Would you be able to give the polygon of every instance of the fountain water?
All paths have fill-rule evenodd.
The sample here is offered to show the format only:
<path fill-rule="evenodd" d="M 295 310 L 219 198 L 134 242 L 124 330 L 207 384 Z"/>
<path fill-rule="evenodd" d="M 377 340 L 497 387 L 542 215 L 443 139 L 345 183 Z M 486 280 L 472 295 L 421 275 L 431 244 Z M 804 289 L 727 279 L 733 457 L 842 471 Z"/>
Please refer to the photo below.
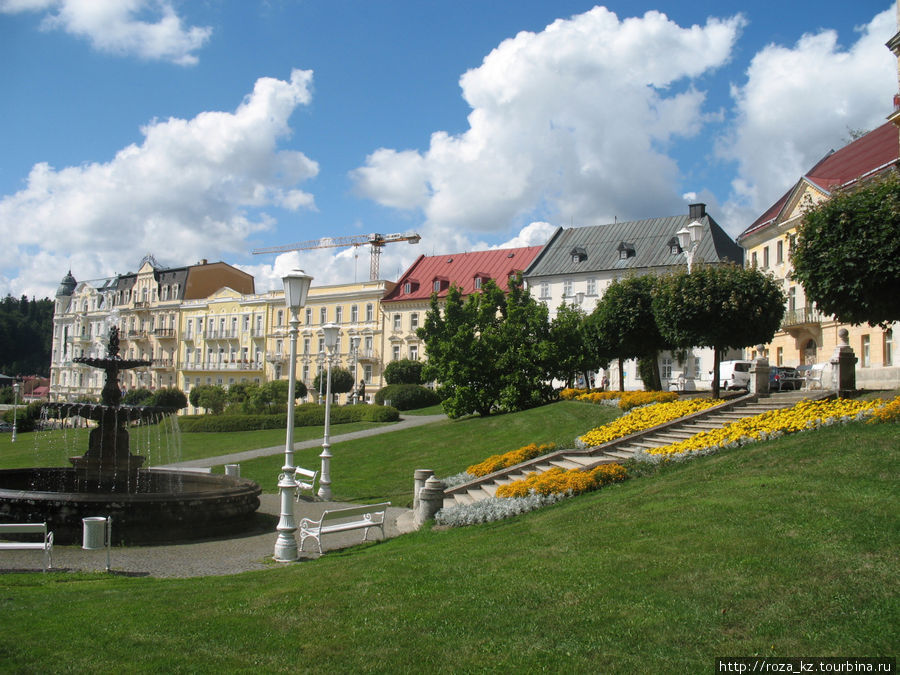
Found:
<path fill-rule="evenodd" d="M 70 458 L 71 467 L 34 468 L 0 470 L 0 518 L 16 522 L 47 521 L 58 542 L 77 541 L 81 533 L 81 518 L 94 516 L 112 516 L 115 540 L 129 542 L 170 541 L 201 538 L 236 532 L 252 525 L 261 490 L 256 482 L 235 477 L 209 474 L 194 474 L 141 468 L 145 460 L 144 456 L 131 453 L 129 428 L 134 422 L 157 423 L 175 410 L 166 408 L 122 405 L 118 377 L 120 371 L 151 364 L 147 360 L 123 359 L 119 356 L 118 327 L 110 328 L 106 358 L 78 357 L 73 361 L 104 370 L 106 375 L 100 404 L 80 403 L 47 403 L 44 411 L 50 416 L 60 418 L 79 416 L 97 422 L 90 433 L 87 451 L 83 455 Z"/>

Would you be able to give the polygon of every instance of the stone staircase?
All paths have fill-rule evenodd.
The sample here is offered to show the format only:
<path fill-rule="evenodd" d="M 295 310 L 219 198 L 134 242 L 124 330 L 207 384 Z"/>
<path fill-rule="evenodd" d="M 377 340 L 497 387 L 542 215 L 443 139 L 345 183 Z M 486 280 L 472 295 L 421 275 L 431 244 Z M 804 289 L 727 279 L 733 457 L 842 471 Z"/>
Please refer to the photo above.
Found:
<path fill-rule="evenodd" d="M 529 474 L 535 472 L 541 473 L 555 467 L 566 469 L 589 469 L 604 463 L 620 462 L 631 458 L 638 449 L 665 446 L 688 438 L 701 432 L 719 428 L 731 422 L 773 410 L 790 407 L 803 399 L 828 397 L 828 392 L 791 391 L 774 393 L 759 398 L 756 394 L 747 394 L 725 401 L 720 405 L 599 446 L 583 449 L 565 449 L 541 456 L 445 490 L 444 507 L 467 504 L 494 496 L 498 486 L 525 478 Z"/>

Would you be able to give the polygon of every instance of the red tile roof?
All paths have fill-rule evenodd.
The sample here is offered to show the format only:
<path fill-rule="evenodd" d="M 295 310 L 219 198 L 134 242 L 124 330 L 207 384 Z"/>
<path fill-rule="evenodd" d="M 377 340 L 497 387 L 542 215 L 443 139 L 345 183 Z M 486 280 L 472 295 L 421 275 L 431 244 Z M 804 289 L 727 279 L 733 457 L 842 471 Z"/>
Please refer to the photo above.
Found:
<path fill-rule="evenodd" d="M 838 150 L 830 152 L 802 177 L 827 193 L 836 188 L 853 183 L 860 178 L 876 172 L 900 161 L 900 138 L 897 127 L 892 122 L 888 122 Z M 770 207 L 739 236 L 738 240 L 763 227 L 776 218 L 788 201 L 795 189 L 796 185 Z"/>
<path fill-rule="evenodd" d="M 455 285 L 462 289 L 463 295 L 468 295 L 476 291 L 476 276 L 484 281 L 491 278 L 504 291 L 508 290 L 508 278 L 511 274 L 524 271 L 542 249 L 542 246 L 520 248 L 500 249 L 433 256 L 420 256 L 400 278 L 395 288 L 385 296 L 382 302 L 394 302 L 430 299 L 436 279 L 442 282 L 438 297 L 445 297 L 450 285 Z M 408 282 L 410 287 L 409 292 L 405 290 Z"/>

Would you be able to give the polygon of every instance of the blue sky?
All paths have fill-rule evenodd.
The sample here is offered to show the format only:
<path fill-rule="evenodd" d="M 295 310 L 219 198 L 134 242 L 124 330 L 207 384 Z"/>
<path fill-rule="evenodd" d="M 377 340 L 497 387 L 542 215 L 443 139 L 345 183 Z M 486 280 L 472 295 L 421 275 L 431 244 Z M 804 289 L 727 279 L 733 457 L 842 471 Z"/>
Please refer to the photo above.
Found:
<path fill-rule="evenodd" d="M 282 272 L 299 265 L 324 285 L 367 278 L 368 253 L 345 249 L 321 249 L 277 256 L 251 256 L 250 249 L 326 237 L 416 231 L 424 236 L 419 246 L 388 245 L 382 258 L 382 278 L 393 279 L 419 255 L 544 242 L 557 225 L 585 225 L 682 213 L 690 201 L 705 201 L 717 222 L 736 235 L 827 151 L 845 144 L 852 129 L 871 129 L 884 122 L 897 88 L 896 62 L 883 44 L 896 30 L 896 7 L 888 2 L 612 2 L 602 5 L 571 0 L 496 2 L 398 0 L 387 2 L 108 0 L 0 0 L 0 294 L 51 295 L 68 269 L 80 280 L 133 271 L 147 252 L 169 267 L 220 258 L 254 273 L 259 290 L 278 286 Z"/>

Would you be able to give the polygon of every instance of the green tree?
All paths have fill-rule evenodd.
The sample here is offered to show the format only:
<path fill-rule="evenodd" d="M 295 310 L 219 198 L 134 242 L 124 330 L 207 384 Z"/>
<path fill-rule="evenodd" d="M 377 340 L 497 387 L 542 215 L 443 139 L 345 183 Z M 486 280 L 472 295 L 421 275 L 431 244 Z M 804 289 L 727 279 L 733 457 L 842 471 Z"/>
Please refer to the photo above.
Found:
<path fill-rule="evenodd" d="M 487 282 L 479 293 L 474 293 L 464 300 L 458 287 L 451 285 L 442 311 L 436 295 L 432 296 L 430 308 L 417 335 L 425 342 L 428 356 L 423 373 L 425 379 L 438 381 L 445 411 L 451 418 L 474 413 L 485 416 L 496 410 L 518 410 L 546 402 L 551 396 L 549 360 L 551 353 L 546 307 L 533 299 L 523 287 L 520 278 L 510 280 L 510 290 L 507 295 L 493 282 Z"/>
<path fill-rule="evenodd" d="M 248 412 L 269 413 L 287 411 L 289 380 L 278 379 L 248 389 L 248 395 L 245 408 L 249 408 Z M 305 397 L 308 392 L 304 382 L 295 380 L 295 389 L 294 393 L 295 399 Z"/>
<path fill-rule="evenodd" d="M 773 278 L 755 269 L 745 269 L 735 265 L 695 266 L 690 274 L 684 271 L 673 273 L 658 279 L 653 295 L 652 308 L 661 333 L 674 347 L 689 348 L 695 346 L 705 346 L 714 348 L 713 397 L 719 397 L 719 368 L 721 352 L 728 348 L 743 348 L 769 342 L 780 325 L 784 314 L 784 294 Z"/>
<path fill-rule="evenodd" d="M 149 389 L 144 387 L 140 387 L 128 391 L 122 396 L 121 403 L 128 405 L 138 406 L 147 405 L 154 393 Z"/>
<path fill-rule="evenodd" d="M 175 387 L 164 388 L 154 391 L 147 404 L 152 406 L 177 410 L 181 409 L 187 406 L 187 398 L 181 390 Z"/>
<path fill-rule="evenodd" d="M 189 395 L 189 400 L 192 406 L 202 408 L 215 415 L 222 414 L 227 400 L 227 394 L 224 388 L 218 385 L 201 385 L 192 389 Z"/>
<path fill-rule="evenodd" d="M 423 384 L 422 375 L 424 364 L 420 361 L 408 359 L 403 359 L 390 362 L 385 368 L 383 375 L 387 384 Z"/>
<path fill-rule="evenodd" d="M 791 253 L 792 274 L 803 286 L 808 299 L 814 301 L 821 310 L 836 317 L 843 322 L 854 324 L 884 325 L 900 319 L 900 226 L 900 176 L 893 171 L 853 189 L 837 191 L 832 197 L 807 211 L 799 228 L 797 245 Z"/>
<path fill-rule="evenodd" d="M 621 281 L 614 281 L 606 290 L 590 318 L 595 332 L 602 336 L 605 349 L 610 356 L 618 360 L 620 390 L 624 388 L 623 361 L 629 359 L 641 359 L 647 364 L 646 372 L 650 379 L 644 379 L 645 388 L 658 391 L 661 387 L 658 365 L 658 353 L 670 345 L 660 332 L 653 309 L 653 292 L 658 278 L 650 275 L 628 277 Z"/>
<path fill-rule="evenodd" d="M 331 390 L 333 395 L 337 394 L 346 393 L 352 390 L 354 385 L 354 381 L 352 373 L 347 369 L 332 367 L 331 372 Z M 327 388 L 327 370 L 322 370 L 314 379 L 313 385 L 315 390 L 324 396 Z"/>
<path fill-rule="evenodd" d="M 49 376 L 51 356 L 53 301 L 48 298 L 37 300 L 22 296 L 18 299 L 8 295 L 0 301 L 0 373 L 11 376 L 24 375 Z"/>

